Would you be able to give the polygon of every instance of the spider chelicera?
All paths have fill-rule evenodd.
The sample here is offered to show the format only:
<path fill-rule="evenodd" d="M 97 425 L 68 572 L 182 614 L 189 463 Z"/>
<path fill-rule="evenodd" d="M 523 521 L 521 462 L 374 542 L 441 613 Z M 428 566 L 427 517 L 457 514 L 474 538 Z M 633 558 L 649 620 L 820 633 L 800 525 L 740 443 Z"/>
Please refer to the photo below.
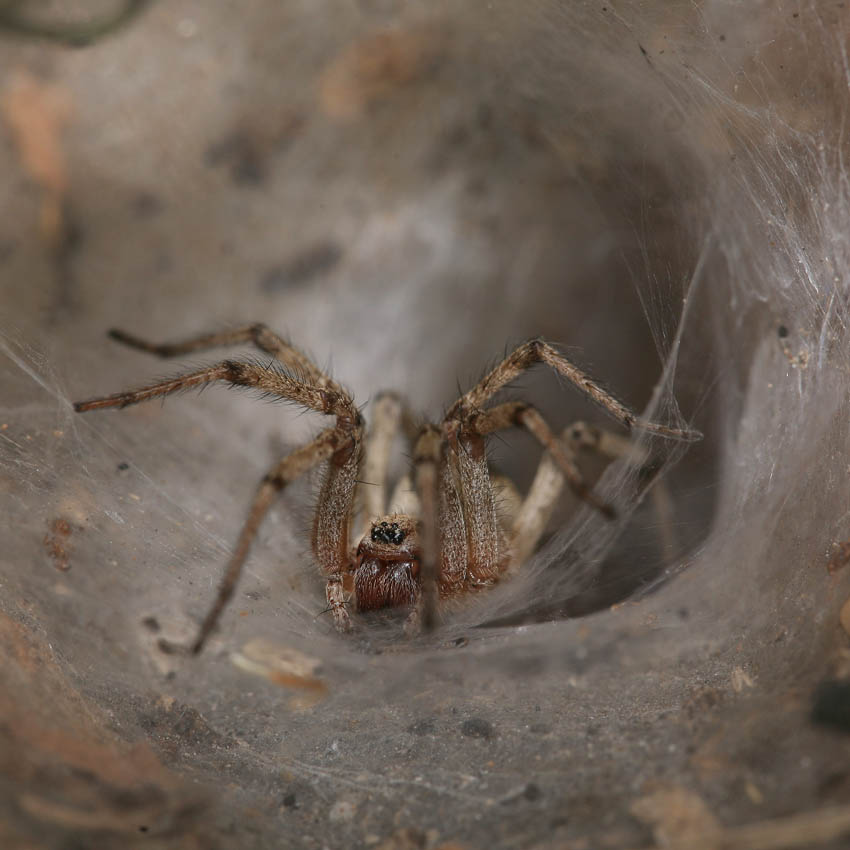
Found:
<path fill-rule="evenodd" d="M 272 502 L 286 485 L 322 462 L 327 465 L 312 526 L 312 550 L 321 573 L 326 577 L 326 599 L 338 630 L 350 630 L 349 602 L 358 612 L 402 605 L 411 608 L 405 627 L 410 632 L 431 621 L 436 601 L 490 585 L 514 572 L 536 548 L 565 480 L 576 495 L 608 517 L 614 517 L 614 508 L 598 498 L 586 484 L 575 460 L 578 449 L 591 449 L 609 457 L 627 454 L 633 445 L 626 438 L 577 422 L 557 437 L 534 407 L 518 400 L 486 406 L 493 396 L 534 364 L 545 363 L 604 408 L 628 430 L 637 428 L 673 439 L 695 441 L 700 433 L 642 420 L 546 342 L 536 339 L 522 344 L 451 405 L 441 423 L 415 427 L 398 396 L 384 393 L 376 398 L 369 430 L 350 394 L 297 349 L 261 323 L 170 344 L 155 345 L 119 330 L 109 331 L 113 340 L 167 358 L 218 346 L 252 343 L 275 359 L 268 364 L 230 359 L 142 388 L 73 404 L 77 412 L 122 407 L 217 381 L 262 392 L 334 418 L 335 423 L 278 462 L 262 479 L 213 603 L 199 629 L 190 651 L 199 653 L 232 595 L 251 545 Z M 521 499 L 510 481 L 493 475 L 486 457 L 486 438 L 494 432 L 513 427 L 525 428 L 546 451 L 527 495 Z M 412 445 L 413 474 L 402 479 L 387 500 L 387 472 L 392 442 L 402 429 Z"/>

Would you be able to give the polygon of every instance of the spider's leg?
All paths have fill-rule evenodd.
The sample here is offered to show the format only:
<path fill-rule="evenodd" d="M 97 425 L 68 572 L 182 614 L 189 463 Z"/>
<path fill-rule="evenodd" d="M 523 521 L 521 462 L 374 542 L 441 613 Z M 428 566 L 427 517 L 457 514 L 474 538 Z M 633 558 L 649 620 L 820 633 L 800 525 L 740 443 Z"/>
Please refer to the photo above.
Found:
<path fill-rule="evenodd" d="M 441 435 L 436 427 L 427 424 L 421 431 L 414 446 L 414 477 L 421 510 L 421 545 L 420 580 L 421 592 L 417 607 L 421 607 L 421 621 L 425 628 L 433 628 L 435 617 L 439 577 L 438 567 L 441 551 L 439 520 L 439 480 L 443 454 Z M 419 611 L 415 609 L 409 631 L 414 631 L 420 620 Z"/>
<path fill-rule="evenodd" d="M 510 559 L 505 568 L 507 573 L 513 572 L 533 554 L 546 527 L 565 484 L 565 474 L 550 452 L 545 451 L 540 461 L 531 485 L 526 495 L 511 512 L 508 532 Z M 527 405 L 517 402 L 495 407 L 476 420 L 476 424 L 482 431 L 489 432 L 517 425 L 517 415 L 527 409 Z M 582 423 L 577 423 L 562 431 L 561 441 L 573 460 L 577 448 L 575 438 L 582 437 L 586 448 L 598 451 L 599 436 L 606 432 L 590 428 Z M 506 488 L 509 499 L 518 498 L 512 483 L 508 478 L 504 484 L 494 478 L 494 485 Z M 587 445 L 591 436 L 596 437 L 592 445 Z M 627 440 L 622 440 L 626 447 L 633 447 Z"/>
<path fill-rule="evenodd" d="M 546 527 L 565 483 L 564 474 L 549 453 L 545 452 L 541 459 L 529 490 L 514 518 L 509 538 L 510 559 L 505 572 L 512 573 L 533 554 Z"/>
<path fill-rule="evenodd" d="M 486 411 L 472 418 L 473 426 L 484 434 L 515 426 L 527 427 L 547 449 L 541 460 L 530 488 L 518 511 L 514 515 L 509 537 L 511 556 L 507 569 L 512 570 L 525 561 L 535 550 L 562 490 L 565 478 L 579 497 L 602 509 L 614 510 L 595 499 L 588 500 L 589 492 L 582 476 L 577 490 L 564 465 L 564 454 L 578 471 L 576 460 L 580 452 L 591 452 L 607 459 L 625 459 L 649 479 L 657 471 L 649 462 L 649 454 L 646 449 L 613 432 L 578 421 L 563 429 L 559 440 L 549 430 L 539 413 L 523 402 L 509 402 Z M 661 530 L 662 546 L 669 559 L 675 549 L 669 492 L 662 481 L 651 492 Z M 548 432 L 561 451 L 550 451 L 551 441 L 544 442 L 539 435 Z"/>
<path fill-rule="evenodd" d="M 515 484 L 508 476 L 494 472 L 491 468 L 491 482 L 497 507 L 497 513 L 500 524 L 504 531 L 509 532 L 524 500 Z"/>
<path fill-rule="evenodd" d="M 313 549 L 320 566 L 329 579 L 328 597 L 338 629 L 346 629 L 348 616 L 343 606 L 342 591 L 331 593 L 330 583 L 341 583 L 343 573 L 349 564 L 348 535 L 362 432 L 361 417 L 350 395 L 336 385 L 317 386 L 298 379 L 287 373 L 263 367 L 255 363 L 226 360 L 217 364 L 139 389 L 74 404 L 75 411 L 81 412 L 112 407 L 122 408 L 135 403 L 218 381 L 253 388 L 269 395 L 291 401 L 311 410 L 336 417 L 328 471 L 322 490 L 314 524 Z M 266 509 L 269 493 L 262 486 L 245 529 L 248 546 Z M 232 590 L 227 590 L 228 577 L 233 571 L 235 581 L 242 563 L 229 567 L 220 592 L 225 602 Z M 211 624 L 202 631 L 199 647 L 220 612 L 215 607 L 207 618 Z M 314 462 L 325 458 L 323 451 L 318 452 Z"/>
<path fill-rule="evenodd" d="M 446 473 L 444 491 L 457 500 L 457 510 L 461 514 L 465 534 L 456 544 L 463 542 L 465 567 L 463 578 L 464 584 L 485 585 L 493 583 L 502 571 L 507 554 L 505 535 L 498 518 L 495 495 L 486 454 L 485 437 L 476 431 L 468 418 L 462 420 L 444 421 L 442 429 L 447 442 L 446 459 Z"/>
<path fill-rule="evenodd" d="M 410 474 L 406 474 L 398 480 L 388 503 L 388 513 L 400 513 L 416 518 L 421 518 L 421 505 Z"/>
<path fill-rule="evenodd" d="M 291 482 L 319 463 L 329 458 L 347 437 L 334 427 L 325 430 L 311 442 L 287 455 L 264 476 L 256 493 L 232 555 L 220 583 L 215 601 L 205 617 L 191 648 L 192 654 L 199 654 L 209 635 L 215 627 L 222 612 L 232 596 L 253 541 L 275 497 Z"/>
<path fill-rule="evenodd" d="M 359 533 L 361 537 L 368 532 L 374 519 L 387 513 L 387 476 L 391 449 L 402 422 L 403 406 L 401 401 L 394 393 L 383 393 L 376 398 L 371 414 L 371 423 L 366 435 L 362 468 L 362 478 L 358 488 L 360 496 L 358 500 L 361 511 Z"/>
<path fill-rule="evenodd" d="M 253 388 L 269 395 L 294 402 L 317 412 L 337 416 L 339 422 L 358 423 L 360 418 L 352 399 L 344 390 L 318 386 L 299 379 L 285 372 L 267 368 L 257 363 L 227 360 L 211 366 L 184 374 L 172 379 L 155 383 L 139 389 L 119 393 L 74 404 L 74 409 L 78 412 L 114 407 L 121 408 L 137 403 L 219 381 L 232 385 Z"/>
<path fill-rule="evenodd" d="M 166 358 L 189 354 L 217 347 L 238 345 L 248 343 L 252 343 L 262 351 L 271 355 L 299 376 L 321 386 L 336 386 L 332 380 L 319 369 L 308 357 L 262 323 L 255 323 L 228 330 L 208 333 L 177 342 L 160 344 L 150 342 L 119 329 L 110 329 L 109 336 L 113 339 L 133 348 Z"/>
<path fill-rule="evenodd" d="M 422 549 L 420 575 L 422 591 L 421 600 L 421 621 L 427 629 L 433 625 L 438 595 L 450 595 L 458 590 L 466 579 L 467 571 L 466 535 L 463 514 L 453 472 L 447 460 L 441 430 L 435 425 L 424 425 L 415 441 L 413 454 L 415 487 L 420 512 Z M 415 627 L 419 613 L 415 611 L 411 616 L 410 631 Z"/>
<path fill-rule="evenodd" d="M 408 474 L 404 475 L 397 481 L 387 504 L 387 513 L 400 513 L 416 518 L 421 518 L 421 506 L 412 475 Z M 400 415 L 399 426 L 411 457 L 422 430 L 416 423 L 408 406 L 402 402 Z"/>
<path fill-rule="evenodd" d="M 350 433 L 347 440 L 330 458 L 320 493 L 314 519 L 312 534 L 312 550 L 323 575 L 327 576 L 326 593 L 327 603 L 333 614 L 335 626 L 340 632 L 348 631 L 350 627 L 350 618 L 345 606 L 344 576 L 351 562 L 351 554 L 349 540 L 355 490 L 361 458 L 360 443 L 362 436 L 362 428 L 359 424 Z"/>
<path fill-rule="evenodd" d="M 696 431 L 674 428 L 643 420 L 567 359 L 552 346 L 541 340 L 532 340 L 519 346 L 474 387 L 459 398 L 447 413 L 446 420 L 459 419 L 480 409 L 493 395 L 535 364 L 544 363 L 568 380 L 594 401 L 604 408 L 627 429 L 635 427 L 670 438 L 688 441 L 700 440 L 702 435 Z"/>
<path fill-rule="evenodd" d="M 571 451 L 556 438 L 538 412 L 525 403 L 505 403 L 489 410 L 469 412 L 462 409 L 457 412 L 457 418 L 446 417 L 442 427 L 448 443 L 447 466 L 456 471 L 456 492 L 460 499 L 465 529 L 467 584 L 488 584 L 495 581 L 511 560 L 510 545 L 498 520 L 494 488 L 486 455 L 485 439 L 488 434 L 501 429 L 518 426 L 525 427 L 549 452 L 577 495 L 607 515 L 613 517 L 613 509 L 599 500 L 588 487 L 574 461 Z"/>
<path fill-rule="evenodd" d="M 558 467 L 576 496 L 591 505 L 610 518 L 616 516 L 612 506 L 600 500 L 589 487 L 575 461 L 575 451 L 569 443 L 559 440 L 536 409 L 523 402 L 508 402 L 487 410 L 477 412 L 467 417 L 467 429 L 476 432 L 481 438 L 496 431 L 512 427 L 523 427 L 534 437 L 549 454 Z"/>
<path fill-rule="evenodd" d="M 577 452 L 591 452 L 612 460 L 622 458 L 638 469 L 645 486 L 650 486 L 659 470 L 651 461 L 648 450 L 624 437 L 602 428 L 578 421 L 566 428 L 563 433 L 563 439 Z M 652 486 L 650 497 L 658 524 L 661 547 L 665 560 L 669 562 L 673 559 L 678 548 L 678 543 L 673 520 L 674 511 L 670 491 L 665 480 L 661 479 Z"/>

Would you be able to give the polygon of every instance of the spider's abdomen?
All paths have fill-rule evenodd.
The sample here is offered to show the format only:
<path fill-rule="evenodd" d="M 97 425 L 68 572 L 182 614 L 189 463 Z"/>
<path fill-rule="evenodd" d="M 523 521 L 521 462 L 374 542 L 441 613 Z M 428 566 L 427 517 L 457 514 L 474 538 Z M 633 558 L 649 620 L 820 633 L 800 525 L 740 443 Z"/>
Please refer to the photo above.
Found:
<path fill-rule="evenodd" d="M 370 532 L 363 537 L 358 547 L 353 567 L 354 593 L 358 610 L 362 611 L 373 610 L 386 607 L 407 606 L 414 604 L 419 594 L 419 549 L 416 522 L 408 515 L 397 514 L 374 521 Z"/>

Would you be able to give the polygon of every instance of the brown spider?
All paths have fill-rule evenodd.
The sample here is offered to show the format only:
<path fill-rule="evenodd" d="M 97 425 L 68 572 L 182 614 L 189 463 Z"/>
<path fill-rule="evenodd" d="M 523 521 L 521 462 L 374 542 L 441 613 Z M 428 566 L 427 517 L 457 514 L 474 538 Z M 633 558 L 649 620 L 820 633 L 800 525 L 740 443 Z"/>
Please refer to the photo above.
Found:
<path fill-rule="evenodd" d="M 570 426 L 559 440 L 532 405 L 515 401 L 484 407 L 495 394 L 536 363 L 545 363 L 602 406 L 627 429 L 634 427 L 686 442 L 700 439 L 700 433 L 641 420 L 546 342 L 537 339 L 522 344 L 449 408 L 442 422 L 414 428 L 397 396 L 385 393 L 376 400 L 373 426 L 368 430 L 350 394 L 298 350 L 260 323 L 225 332 L 208 334 L 179 343 L 156 345 L 117 330 L 109 331 L 113 340 L 166 358 L 217 346 L 252 343 L 282 364 L 228 360 L 138 389 L 74 404 L 76 412 L 128 405 L 217 381 L 255 389 L 335 418 L 335 424 L 279 461 L 262 479 L 214 602 L 201 625 L 190 651 L 199 653 L 233 593 L 253 539 L 275 496 L 289 483 L 322 462 L 328 462 L 312 526 L 312 551 L 326 581 L 326 599 L 339 631 L 350 630 L 349 599 L 359 612 L 394 606 L 412 607 L 405 629 L 416 631 L 421 619 L 430 624 L 435 598 L 447 598 L 491 584 L 514 571 L 535 549 L 565 480 L 577 496 L 610 518 L 615 511 L 588 488 L 574 460 L 578 448 L 592 449 L 610 457 L 628 455 L 635 448 L 627 439 L 580 423 Z M 514 426 L 526 428 L 547 451 L 524 501 L 509 481 L 491 475 L 484 448 L 487 435 Z M 390 502 L 397 511 L 387 515 L 386 478 L 391 443 L 402 426 L 413 446 L 413 481 L 402 479 Z M 360 541 L 352 549 L 351 528 L 362 516 Z M 362 479 L 369 484 L 356 499 L 357 481 Z M 513 507 L 499 516 L 497 500 Z"/>

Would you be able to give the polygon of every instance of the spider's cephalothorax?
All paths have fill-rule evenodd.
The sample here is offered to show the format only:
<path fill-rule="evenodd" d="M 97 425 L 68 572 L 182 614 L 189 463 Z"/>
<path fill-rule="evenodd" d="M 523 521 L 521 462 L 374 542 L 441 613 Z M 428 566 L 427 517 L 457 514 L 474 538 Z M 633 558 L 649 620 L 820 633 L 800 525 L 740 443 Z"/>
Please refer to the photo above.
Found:
<path fill-rule="evenodd" d="M 362 538 L 356 550 L 351 569 L 353 577 L 352 588 L 358 611 L 364 611 L 387 607 L 408 606 L 415 603 L 420 593 L 419 574 L 420 546 L 415 522 L 410 516 L 395 514 L 374 522 L 369 533 Z"/>
<path fill-rule="evenodd" d="M 77 412 L 124 406 L 217 381 L 256 389 L 269 396 L 285 399 L 336 420 L 310 442 L 281 459 L 262 479 L 215 600 L 199 630 L 191 650 L 199 652 L 232 595 L 257 530 L 275 498 L 285 486 L 311 468 L 324 462 L 326 471 L 313 522 L 312 551 L 326 582 L 326 598 L 338 630 L 350 629 L 349 603 L 358 611 L 397 606 L 413 607 L 407 622 L 416 627 L 423 606 L 425 623 L 430 622 L 434 601 L 492 584 L 517 569 L 534 550 L 565 481 L 577 496 L 610 518 L 614 507 L 600 500 L 586 484 L 576 463 L 577 452 L 589 449 L 606 456 L 624 456 L 641 465 L 648 459 L 623 437 L 577 423 L 557 437 L 534 407 L 524 402 L 491 403 L 493 396 L 533 365 L 543 362 L 608 411 L 627 431 L 634 427 L 669 438 L 690 441 L 701 438 L 699 433 L 642 420 L 543 340 L 531 340 L 518 347 L 449 408 L 442 422 L 414 429 L 398 396 L 380 395 L 373 406 L 371 427 L 368 432 L 349 392 L 320 370 L 308 357 L 260 323 L 173 344 L 155 345 L 118 330 L 109 334 L 121 343 L 168 358 L 216 346 L 251 343 L 278 361 L 271 364 L 229 359 L 147 387 L 75 404 Z M 492 475 L 486 458 L 486 440 L 493 432 L 514 427 L 525 428 L 546 451 L 527 495 L 522 499 L 511 482 Z M 404 478 L 389 501 L 386 490 L 388 460 L 394 437 L 403 429 L 412 447 L 413 474 Z M 360 541 L 352 546 L 351 531 L 359 526 Z M 506 508 L 497 513 L 496 499 Z"/>

